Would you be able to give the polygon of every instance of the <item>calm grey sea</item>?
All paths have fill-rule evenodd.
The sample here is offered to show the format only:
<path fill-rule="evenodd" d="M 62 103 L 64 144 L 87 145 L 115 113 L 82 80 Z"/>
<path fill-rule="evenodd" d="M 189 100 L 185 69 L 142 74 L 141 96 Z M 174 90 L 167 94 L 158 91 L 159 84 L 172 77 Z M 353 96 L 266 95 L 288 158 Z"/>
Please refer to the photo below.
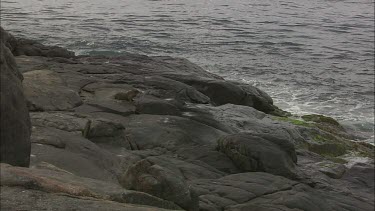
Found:
<path fill-rule="evenodd" d="M 346 125 L 360 131 L 373 141 L 374 127 L 374 0 L 369 0 L 1 0 L 1 25 L 15 34 L 37 39 L 47 44 L 56 44 L 72 50 L 79 54 L 120 54 L 124 52 L 185 57 L 207 69 L 228 79 L 240 80 L 257 86 L 269 93 L 279 107 L 297 114 L 314 113 L 329 115 L 336 118 Z"/>

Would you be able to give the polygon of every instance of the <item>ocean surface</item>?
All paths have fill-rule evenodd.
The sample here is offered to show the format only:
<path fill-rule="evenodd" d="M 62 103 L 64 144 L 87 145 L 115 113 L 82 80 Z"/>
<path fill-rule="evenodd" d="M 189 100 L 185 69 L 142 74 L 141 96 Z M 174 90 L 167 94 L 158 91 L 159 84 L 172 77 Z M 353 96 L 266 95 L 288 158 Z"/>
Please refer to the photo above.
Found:
<path fill-rule="evenodd" d="M 23 36 L 41 41 L 45 44 L 52 44 L 62 46 L 74 51 L 78 54 L 97 54 L 114 55 L 126 52 L 153 55 L 166 55 L 187 58 L 209 71 L 229 79 L 242 81 L 256 86 L 268 92 L 274 100 L 276 105 L 295 114 L 317 113 L 334 117 L 342 123 L 366 136 L 369 142 L 373 142 L 374 136 L 374 0 L 368 0 L 141 0 L 1 0 L 1 25 L 18 36 Z"/>

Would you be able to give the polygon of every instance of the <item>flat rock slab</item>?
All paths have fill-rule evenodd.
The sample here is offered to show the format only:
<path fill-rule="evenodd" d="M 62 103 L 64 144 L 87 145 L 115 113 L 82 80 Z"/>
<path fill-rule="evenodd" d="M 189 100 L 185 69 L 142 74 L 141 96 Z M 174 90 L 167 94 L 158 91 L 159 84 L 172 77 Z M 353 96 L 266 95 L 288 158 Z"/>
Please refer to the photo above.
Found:
<path fill-rule="evenodd" d="M 111 183 L 77 176 L 71 173 L 58 168 L 50 164 L 43 165 L 43 168 L 24 168 L 9 166 L 11 165 L 1 164 L 1 188 L 2 192 L 1 197 L 1 208 L 7 210 L 133 210 L 137 211 L 158 210 L 165 210 L 163 208 L 171 210 L 180 209 L 178 206 L 171 202 L 141 192 L 126 190 L 119 186 Z M 28 200 L 33 200 L 36 196 L 39 200 L 31 202 Z M 154 206 L 151 208 L 144 205 Z M 18 196 L 14 198 L 14 193 Z"/>
<path fill-rule="evenodd" d="M 254 172 L 252 173 L 246 173 L 230 175 L 219 179 L 211 180 L 197 180 L 192 182 L 193 189 L 198 193 L 200 202 L 200 210 L 207 210 L 242 211 L 276 211 L 281 210 L 292 211 L 296 210 L 313 211 L 321 210 L 328 211 L 338 211 L 342 210 L 355 211 L 368 211 L 373 210 L 373 202 L 367 202 L 352 196 L 343 195 L 342 193 L 328 190 L 317 190 L 303 184 L 282 177 L 260 172 Z"/>
<path fill-rule="evenodd" d="M 28 106 L 30 111 L 47 111 L 68 110 L 73 108 L 82 104 L 82 101 L 80 97 L 77 92 L 71 89 L 66 86 L 63 80 L 59 75 L 52 71 L 48 70 L 35 70 L 23 74 L 25 80 L 23 81 L 24 87 L 24 92 L 28 101 Z"/>
<path fill-rule="evenodd" d="M 5 210 L 45 210 L 64 211 L 69 210 L 92 211 L 109 211 L 107 210 L 116 211 L 170 211 L 169 209 L 165 209 L 147 206 L 136 205 L 132 204 L 127 204 L 119 203 L 108 200 L 101 200 L 90 198 L 80 197 L 72 197 L 68 195 L 55 194 L 51 194 L 41 191 L 29 190 L 25 190 L 20 188 L 10 187 L 2 187 L 2 192 L 1 196 L 2 208 Z M 35 200 L 36 197 L 39 200 Z"/>

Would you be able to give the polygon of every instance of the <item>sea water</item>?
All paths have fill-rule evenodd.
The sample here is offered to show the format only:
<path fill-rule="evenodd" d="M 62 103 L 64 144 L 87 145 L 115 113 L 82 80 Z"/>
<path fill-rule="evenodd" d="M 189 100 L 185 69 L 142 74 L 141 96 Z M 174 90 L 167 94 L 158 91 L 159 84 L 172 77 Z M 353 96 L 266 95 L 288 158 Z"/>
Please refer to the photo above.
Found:
<path fill-rule="evenodd" d="M 372 143 L 374 136 L 374 0 L 106 0 L 1 0 L 1 25 L 15 34 L 38 40 L 44 43 L 62 46 L 74 51 L 78 54 L 96 54 L 115 55 L 127 52 L 151 55 L 165 55 L 187 58 L 209 71 L 229 79 L 241 81 L 257 86 L 271 95 L 277 106 L 298 115 L 314 113 L 326 115 L 336 118 L 343 124 L 363 134 Z"/>

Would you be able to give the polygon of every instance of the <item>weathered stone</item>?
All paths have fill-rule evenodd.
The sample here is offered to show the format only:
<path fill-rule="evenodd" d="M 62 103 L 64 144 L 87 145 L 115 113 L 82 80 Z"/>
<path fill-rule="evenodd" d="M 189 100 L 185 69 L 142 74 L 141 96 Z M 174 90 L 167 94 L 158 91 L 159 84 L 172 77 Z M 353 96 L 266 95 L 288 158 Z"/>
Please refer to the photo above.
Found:
<path fill-rule="evenodd" d="M 131 115 L 124 126 L 127 128 L 127 137 L 138 145 L 139 149 L 151 149 L 161 147 L 171 151 L 172 152 L 188 147 L 195 146 L 206 146 L 212 149 L 216 148 L 216 140 L 222 135 L 227 134 L 224 132 L 198 122 L 185 118 L 175 116 L 163 115 L 155 115 L 141 114 L 139 115 Z"/>
<path fill-rule="evenodd" d="M 180 206 L 186 210 L 198 210 L 198 201 L 192 190 L 190 190 L 188 184 L 182 178 L 170 171 L 158 165 L 154 164 L 148 160 L 141 160 L 129 168 L 120 179 L 120 183 L 126 188 L 135 190 L 145 192 L 150 194 L 173 202 Z"/>
<path fill-rule="evenodd" d="M 97 143 L 104 142 L 121 142 L 125 141 L 125 129 L 123 125 L 119 123 L 104 119 L 96 119 L 91 122 L 90 126 L 84 129 L 88 130 L 87 134 L 87 138 L 92 141 Z"/>
<path fill-rule="evenodd" d="M 317 190 L 303 184 L 282 177 L 260 172 L 253 172 L 251 173 L 246 173 L 230 175 L 218 179 L 204 180 L 195 180 L 192 184 L 192 186 L 199 196 L 200 206 L 202 210 L 219 210 L 242 211 L 255 210 L 253 211 L 264 210 L 268 211 L 285 210 L 306 210 L 310 211 L 321 210 L 327 211 L 334 210 L 367 211 L 371 210 L 373 206 L 373 202 L 340 193 L 333 190 Z"/>
<path fill-rule="evenodd" d="M 29 166 L 30 152 L 30 137 L 31 131 L 29 114 L 26 105 L 25 96 L 24 98 L 22 83 L 22 76 L 18 71 L 13 56 L 10 51 L 5 45 L 3 39 L 6 39 L 2 36 L 0 42 L 0 52 L 1 84 L 1 127 L 0 158 L 0 162 L 3 162 L 18 166 Z M 1 27 L 1 35 L 3 33 L 3 29 Z"/>
<path fill-rule="evenodd" d="M 168 102 L 168 100 L 164 100 L 157 98 L 149 96 L 143 96 L 136 100 L 135 104 L 136 104 L 136 113 L 147 114 L 170 115 L 180 115 L 181 113 L 177 106 L 172 103 Z"/>
<path fill-rule="evenodd" d="M 68 110 L 78 106 L 82 104 L 82 101 L 78 94 L 73 90 L 66 87 L 65 82 L 55 73 L 49 70 L 36 70 L 24 73 L 24 88 L 26 97 L 28 101 L 29 110 L 34 111 L 49 111 Z"/>
<path fill-rule="evenodd" d="M 343 164 L 339 164 L 337 163 L 325 161 L 326 162 L 322 162 L 316 163 L 320 168 L 319 167 L 319 171 L 334 179 L 339 179 L 342 177 L 346 170 L 346 168 Z"/>
<path fill-rule="evenodd" d="M 63 208 L 69 208 L 80 207 L 80 199 L 88 200 L 92 203 L 103 204 L 99 209 L 92 206 L 93 210 L 105 210 L 111 207 L 117 208 L 122 207 L 124 211 L 133 207 L 129 205 L 122 205 L 119 203 L 129 203 L 133 204 L 153 206 L 152 210 L 160 210 L 157 208 L 176 209 L 181 209 L 171 202 L 163 200 L 145 193 L 135 191 L 125 190 L 120 186 L 110 183 L 88 178 L 80 177 L 48 164 L 50 167 L 41 169 L 37 168 L 30 169 L 24 168 L 19 168 L 8 165 L 1 164 L 1 189 L 6 191 L 1 193 L 2 208 L 7 207 L 11 204 L 17 201 L 14 196 L 10 199 L 8 194 L 17 191 L 30 194 L 26 197 L 38 196 L 39 191 L 45 192 L 42 197 L 53 201 L 46 203 L 35 203 L 28 205 L 43 208 L 49 208 L 54 207 L 54 210 L 66 210 Z M 69 205 L 69 203 L 63 205 L 63 207 L 56 207 L 53 195 L 57 194 L 63 195 L 67 195 L 78 200 Z M 23 202 L 18 204 L 13 205 L 17 207 L 24 207 L 29 198 L 25 198 Z M 141 210 L 147 210 L 152 208 L 144 208 L 134 205 L 133 209 L 138 207 Z M 46 195 L 46 193 L 56 193 Z M 104 207 L 105 204 L 110 207 Z"/>
<path fill-rule="evenodd" d="M 35 127 L 33 130 L 33 138 L 37 136 L 37 140 L 33 141 L 31 153 L 31 166 L 37 165 L 41 162 L 47 162 L 75 174 L 79 176 L 108 181 L 113 183 L 117 183 L 117 177 L 118 173 L 123 171 L 120 163 L 120 159 L 113 154 L 104 149 L 101 148 L 89 140 L 82 137 L 81 133 L 73 133 L 48 127 Z"/>
<path fill-rule="evenodd" d="M 294 169 L 295 164 L 297 161 L 293 145 L 286 140 L 268 139 L 246 133 L 239 133 L 241 134 L 228 135 L 218 140 L 218 150 L 224 153 L 234 162 L 237 167 L 243 171 L 262 171 L 291 178 L 295 178 L 296 176 Z"/>

